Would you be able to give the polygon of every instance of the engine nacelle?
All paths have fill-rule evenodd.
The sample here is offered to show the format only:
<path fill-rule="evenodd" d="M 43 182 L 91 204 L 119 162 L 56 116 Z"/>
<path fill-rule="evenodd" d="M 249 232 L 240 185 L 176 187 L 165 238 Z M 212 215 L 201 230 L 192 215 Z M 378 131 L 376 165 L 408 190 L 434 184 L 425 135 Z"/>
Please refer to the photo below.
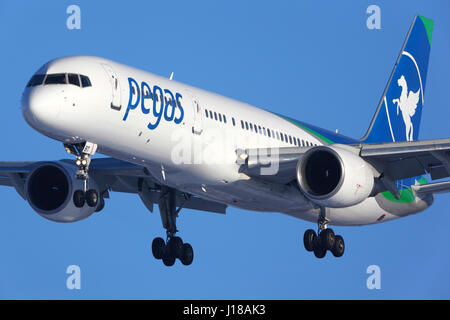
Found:
<path fill-rule="evenodd" d="M 370 165 L 364 160 L 356 154 L 349 150 L 347 146 L 339 145 L 323 146 L 315 147 L 306 152 L 299 161 L 297 167 L 297 180 L 301 189 L 308 198 L 318 205 L 333 208 L 340 208 L 355 205 L 365 200 L 371 194 L 374 187 L 374 174 Z"/>
<path fill-rule="evenodd" d="M 25 185 L 26 196 L 29 204 L 39 215 L 47 219 L 57 222 L 75 222 L 89 217 L 97 209 L 94 207 L 89 207 L 86 203 L 82 208 L 77 208 L 74 204 L 73 199 L 73 195 L 76 190 L 83 189 L 83 181 L 74 177 L 78 167 L 60 160 L 55 162 L 41 162 L 28 176 Z M 89 180 L 89 189 L 95 189 L 100 194 L 97 185 L 91 177 Z"/>

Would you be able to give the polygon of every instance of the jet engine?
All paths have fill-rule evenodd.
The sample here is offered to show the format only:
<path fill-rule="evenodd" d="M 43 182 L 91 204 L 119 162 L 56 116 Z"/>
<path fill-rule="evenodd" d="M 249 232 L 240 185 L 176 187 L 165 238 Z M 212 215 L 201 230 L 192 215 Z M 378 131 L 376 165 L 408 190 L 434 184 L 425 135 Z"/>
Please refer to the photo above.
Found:
<path fill-rule="evenodd" d="M 307 151 L 298 162 L 297 167 L 297 180 L 300 187 L 308 199 L 321 206 L 336 208 L 340 208 L 355 205 L 363 201 L 370 196 L 375 185 L 373 169 L 366 161 L 350 150 L 348 146 L 340 145 L 334 145 L 332 146 L 321 146 L 315 147 Z"/>
<path fill-rule="evenodd" d="M 75 222 L 89 217 L 96 209 L 100 202 L 98 200 L 97 206 L 91 207 L 86 203 L 80 207 L 77 207 L 74 202 L 74 193 L 78 190 L 83 190 L 84 185 L 84 181 L 75 177 L 77 167 L 73 164 L 62 161 L 54 162 L 42 162 L 29 174 L 25 183 L 25 189 L 27 200 L 32 208 L 41 216 L 47 219 L 57 222 Z M 98 186 L 91 177 L 89 180 L 89 189 L 95 190 L 99 194 Z"/>

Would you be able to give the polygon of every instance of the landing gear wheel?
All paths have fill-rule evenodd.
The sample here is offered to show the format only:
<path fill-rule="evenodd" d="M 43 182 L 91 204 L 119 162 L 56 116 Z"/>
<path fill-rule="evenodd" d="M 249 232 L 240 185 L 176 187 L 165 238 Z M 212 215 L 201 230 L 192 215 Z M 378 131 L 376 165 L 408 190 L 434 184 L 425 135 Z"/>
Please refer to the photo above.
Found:
<path fill-rule="evenodd" d="M 310 229 L 309 229 L 305 231 L 303 239 L 304 246 L 307 251 L 312 252 L 314 249 L 314 244 L 316 240 L 317 236 L 316 232 L 314 230 Z"/>
<path fill-rule="evenodd" d="M 315 245 L 314 243 L 314 247 L 313 251 L 315 256 L 320 259 L 325 257 L 327 250 L 322 244 L 321 241 L 316 241 Z"/>
<path fill-rule="evenodd" d="M 332 229 L 323 229 L 325 230 L 321 231 L 319 236 L 321 241 L 321 246 L 327 250 L 331 250 L 330 251 L 334 248 L 335 242 L 335 237 L 334 233 Z"/>
<path fill-rule="evenodd" d="M 186 244 L 183 244 L 181 252 L 180 261 L 181 261 L 183 265 L 189 265 L 193 262 L 194 254 L 192 246 L 188 243 L 184 243 Z"/>
<path fill-rule="evenodd" d="M 168 246 L 170 250 L 176 258 L 180 258 L 182 253 L 183 243 L 182 239 L 180 237 L 174 236 L 175 237 L 171 237 L 168 242 Z"/>
<path fill-rule="evenodd" d="M 77 190 L 74 192 L 73 199 L 73 200 L 75 207 L 80 208 L 82 208 L 84 205 L 86 201 L 85 194 L 83 190 Z"/>
<path fill-rule="evenodd" d="M 159 260 L 160 259 L 163 257 L 165 248 L 165 241 L 161 238 L 157 237 L 159 238 L 155 238 L 152 243 L 152 252 L 154 257 Z"/>
<path fill-rule="evenodd" d="M 341 257 L 344 253 L 345 249 L 345 245 L 343 237 L 339 235 L 336 235 L 335 238 L 335 243 L 333 249 L 331 250 L 332 254 L 336 257 Z"/>
<path fill-rule="evenodd" d="M 100 197 L 100 200 L 98 205 L 95 211 L 95 212 L 99 212 L 104 209 L 105 203 L 105 201 L 103 197 Z"/>
<path fill-rule="evenodd" d="M 163 262 L 165 266 L 173 266 L 175 262 L 176 258 L 173 252 L 171 251 L 169 246 L 165 246 L 165 251 L 162 258 Z"/>
<path fill-rule="evenodd" d="M 85 196 L 86 200 L 86 204 L 87 203 L 89 207 L 96 207 L 98 203 L 99 199 L 99 197 L 97 191 L 93 189 L 91 189 L 87 191 Z"/>

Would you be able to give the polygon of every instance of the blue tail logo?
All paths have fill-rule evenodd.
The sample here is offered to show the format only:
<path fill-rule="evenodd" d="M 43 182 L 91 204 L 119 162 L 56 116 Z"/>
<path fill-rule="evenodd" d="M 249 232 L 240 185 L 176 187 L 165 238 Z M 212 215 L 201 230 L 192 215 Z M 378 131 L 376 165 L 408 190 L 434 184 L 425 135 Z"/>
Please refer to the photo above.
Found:
<path fill-rule="evenodd" d="M 365 137 L 361 140 L 368 143 L 387 142 L 410 141 L 417 140 L 424 101 L 424 92 L 430 51 L 431 37 L 433 25 L 433 21 L 421 16 L 416 16 L 410 29 L 385 90 L 383 94 L 374 117 L 367 133 Z"/>

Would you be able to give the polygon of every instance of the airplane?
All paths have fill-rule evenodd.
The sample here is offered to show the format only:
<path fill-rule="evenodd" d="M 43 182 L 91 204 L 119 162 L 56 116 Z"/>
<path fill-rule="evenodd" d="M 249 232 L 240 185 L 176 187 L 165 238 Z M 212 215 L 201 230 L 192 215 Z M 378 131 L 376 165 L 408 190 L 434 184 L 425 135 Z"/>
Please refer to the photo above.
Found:
<path fill-rule="evenodd" d="M 433 26 L 433 21 L 417 14 L 412 23 L 366 134 L 360 139 L 355 139 L 263 109 L 175 81 L 172 74 L 169 78 L 160 76 L 99 57 L 87 56 L 71 56 L 54 59 L 40 67 L 25 87 L 21 101 L 23 117 L 30 126 L 40 133 L 61 142 L 72 158 L 53 161 L 0 162 L 0 185 L 14 187 L 17 192 L 40 216 L 55 222 L 75 222 L 86 218 L 103 209 L 112 192 L 136 193 L 151 213 L 157 204 L 166 236 L 153 239 L 152 255 L 170 267 L 179 259 L 183 265 L 191 265 L 194 257 L 193 247 L 178 236 L 177 219 L 182 208 L 224 214 L 228 206 L 249 210 L 281 213 L 317 224 L 317 229 L 307 229 L 303 236 L 303 246 L 320 259 L 329 251 L 336 257 L 342 256 L 346 248 L 343 237 L 334 233 L 330 226 L 357 226 L 381 223 L 420 212 L 432 205 L 435 193 L 450 192 L 450 181 L 428 182 L 450 176 L 450 139 L 418 140 Z M 98 152 L 106 157 L 91 157 Z"/>

